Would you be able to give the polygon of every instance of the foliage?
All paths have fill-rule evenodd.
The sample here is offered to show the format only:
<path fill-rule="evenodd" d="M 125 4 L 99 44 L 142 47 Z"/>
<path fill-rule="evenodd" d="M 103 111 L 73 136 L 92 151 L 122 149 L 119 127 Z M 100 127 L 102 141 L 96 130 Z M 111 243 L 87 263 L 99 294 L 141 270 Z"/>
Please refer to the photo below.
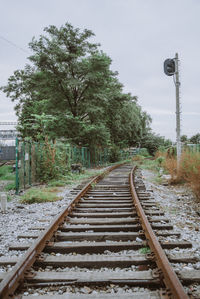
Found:
<path fill-rule="evenodd" d="M 120 148 L 118 146 L 114 145 L 110 148 L 109 155 L 109 161 L 112 163 L 116 162 L 121 160 L 121 155 Z"/>
<path fill-rule="evenodd" d="M 15 182 L 11 182 L 13 183 L 8 183 L 4 188 L 5 192 L 6 191 L 14 190 L 16 187 L 16 186 Z"/>
<path fill-rule="evenodd" d="M 47 137 L 45 137 L 45 142 L 39 146 L 39 147 L 36 154 L 37 154 L 37 168 L 36 170 L 37 174 L 37 178 L 41 181 L 46 182 L 53 179 L 57 179 L 66 173 L 67 169 L 67 161 L 68 159 L 66 151 L 66 147 L 62 143 L 56 144 L 56 143 L 55 139 L 54 142 L 49 141 Z"/>
<path fill-rule="evenodd" d="M 145 158 L 144 157 L 144 156 L 138 154 L 134 156 L 133 156 L 132 160 L 133 162 L 138 164 L 142 164 Z"/>
<path fill-rule="evenodd" d="M 164 164 L 165 160 L 165 157 L 161 156 L 159 156 L 156 160 L 156 161 L 160 167 Z"/>
<path fill-rule="evenodd" d="M 149 151 L 150 155 L 154 155 L 156 152 L 161 146 L 166 148 L 170 146 L 173 143 L 169 140 L 167 140 L 163 137 L 155 134 L 150 131 L 144 135 L 142 139 L 141 147 L 145 147 Z"/>
<path fill-rule="evenodd" d="M 156 160 L 148 159 L 144 159 L 141 166 L 139 166 L 143 169 L 152 170 L 150 171 L 158 172 L 160 168 L 156 162 Z"/>
<path fill-rule="evenodd" d="M 56 195 L 59 191 L 59 189 L 53 188 L 40 188 L 42 189 L 36 188 L 30 188 L 22 197 L 21 202 L 27 204 L 39 203 L 48 202 L 52 202 L 57 201 L 62 199 L 62 197 L 59 197 Z"/>
<path fill-rule="evenodd" d="M 33 54 L 28 58 L 30 63 L 25 65 L 24 69 L 15 71 L 13 75 L 9 77 L 7 86 L 0 87 L 6 94 L 10 98 L 17 103 L 15 107 L 19 124 L 18 128 L 23 138 L 31 137 L 34 140 L 44 140 L 47 135 L 51 140 L 62 137 L 75 144 L 89 147 L 98 146 L 107 146 L 114 144 L 122 148 L 128 146 L 138 146 L 148 133 L 151 119 L 147 113 L 142 111 L 141 107 L 137 103 L 137 98 L 129 94 L 123 93 L 122 84 L 118 81 L 117 72 L 111 71 L 111 58 L 100 49 L 100 45 L 90 42 L 94 35 L 92 31 L 86 29 L 82 31 L 67 23 L 59 28 L 53 26 L 49 26 L 44 29 L 45 34 L 40 36 L 37 41 L 34 37 L 29 45 L 30 49 Z"/>
<path fill-rule="evenodd" d="M 200 144 L 200 133 L 197 133 L 197 134 L 191 137 L 189 141 L 194 144 Z"/>
<path fill-rule="evenodd" d="M 147 254 L 151 252 L 150 248 L 148 247 L 144 247 L 139 250 L 140 254 Z"/>
<path fill-rule="evenodd" d="M 103 171 L 95 170 L 92 171 L 86 170 L 85 173 L 80 173 L 82 174 L 68 172 L 67 174 L 63 176 L 58 180 L 51 180 L 48 182 L 48 186 L 55 187 L 59 187 L 69 185 L 81 180 L 91 178 L 95 176 L 100 174 Z"/>
<path fill-rule="evenodd" d="M 186 143 L 187 143 L 188 140 L 187 135 L 182 135 L 181 138 L 181 142 Z"/>
<path fill-rule="evenodd" d="M 149 157 L 149 153 L 147 149 L 145 148 L 140 148 L 139 153 L 141 156 L 145 157 Z"/>
<path fill-rule="evenodd" d="M 15 178 L 15 176 L 12 169 L 12 166 L 6 165 L 4 165 L 0 167 L 0 180 L 9 180 L 13 181 Z"/>

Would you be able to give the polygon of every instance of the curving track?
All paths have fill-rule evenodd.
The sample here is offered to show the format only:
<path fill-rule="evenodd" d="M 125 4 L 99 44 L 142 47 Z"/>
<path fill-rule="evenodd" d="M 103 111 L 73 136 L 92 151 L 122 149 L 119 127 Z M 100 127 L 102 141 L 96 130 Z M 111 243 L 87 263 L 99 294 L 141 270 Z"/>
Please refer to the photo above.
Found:
<path fill-rule="evenodd" d="M 192 262 L 185 256 L 165 256 L 164 248 L 191 248 L 191 243 L 179 239 L 179 234 L 173 231 L 170 223 L 158 209 L 150 194 L 145 188 L 139 173 L 135 176 L 131 165 L 122 165 L 111 168 L 109 174 L 94 179 L 82 190 L 75 190 L 77 194 L 71 205 L 57 216 L 52 224 L 40 234 L 34 244 L 30 248 L 28 244 L 17 245 L 12 249 L 28 249 L 21 261 L 10 260 L 10 264 L 15 264 L 11 272 L 1 277 L 2 281 L 0 285 L 0 298 L 9 298 L 12 293 L 14 298 L 32 299 L 37 298 L 42 299 L 105 298 L 179 298 L 183 299 L 188 297 L 184 291 L 182 284 L 190 283 L 199 279 L 198 273 L 192 281 L 191 273 L 183 272 L 179 274 L 180 281 L 170 265 L 170 262 Z M 174 242 L 166 241 L 168 236 L 174 236 Z M 143 252 L 148 251 L 147 246 L 151 248 L 151 253 L 145 255 Z M 38 237 L 30 234 L 21 238 Z"/>

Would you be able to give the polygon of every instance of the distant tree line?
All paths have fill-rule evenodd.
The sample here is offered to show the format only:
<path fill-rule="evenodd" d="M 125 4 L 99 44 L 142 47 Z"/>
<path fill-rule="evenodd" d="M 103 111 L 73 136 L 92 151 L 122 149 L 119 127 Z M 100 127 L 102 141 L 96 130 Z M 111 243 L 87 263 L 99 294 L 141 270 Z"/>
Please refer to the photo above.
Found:
<path fill-rule="evenodd" d="M 166 143 L 163 137 L 158 136 L 152 133 L 150 128 L 151 118 L 137 103 L 137 97 L 123 91 L 123 87 L 117 77 L 118 73 L 111 70 L 111 58 L 100 49 L 100 45 L 89 41 L 94 37 L 93 31 L 74 28 L 71 24 L 67 23 L 59 28 L 52 26 L 44 28 L 45 35 L 41 35 L 37 41 L 34 37 L 29 45 L 33 55 L 28 57 L 29 61 L 22 70 L 16 70 L 13 75 L 8 78 L 8 84 L 0 89 L 16 103 L 15 109 L 18 117 L 18 129 L 22 138 L 29 137 L 36 141 L 44 139 L 47 134 L 50 139 L 62 138 L 80 146 L 108 146 L 112 145 L 120 147 L 134 146 L 147 147 L 151 153 L 155 151 L 157 147 Z"/>
<path fill-rule="evenodd" d="M 181 142 L 183 142 L 187 144 L 189 143 L 194 144 L 200 144 L 200 133 L 198 133 L 192 136 L 193 137 L 188 138 L 187 135 L 182 135 L 181 138 Z"/>

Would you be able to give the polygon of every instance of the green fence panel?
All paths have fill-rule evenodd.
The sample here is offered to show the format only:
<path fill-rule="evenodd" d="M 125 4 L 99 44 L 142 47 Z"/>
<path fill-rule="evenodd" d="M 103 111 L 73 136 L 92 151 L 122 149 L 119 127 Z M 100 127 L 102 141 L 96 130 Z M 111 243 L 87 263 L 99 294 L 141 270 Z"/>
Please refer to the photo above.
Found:
<path fill-rule="evenodd" d="M 41 168 L 40 166 L 48 160 L 49 156 L 45 156 L 49 153 L 46 150 L 46 143 L 29 142 L 17 139 L 16 140 L 16 193 L 19 193 L 19 190 L 30 186 L 34 183 L 39 181 L 41 177 Z M 58 153 L 64 153 L 63 160 L 66 164 L 66 171 L 70 171 L 68 170 L 71 169 L 71 164 L 80 164 L 84 167 L 89 168 L 107 164 L 109 160 L 110 152 L 109 148 L 92 147 L 94 148 L 83 147 L 67 144 L 62 143 L 58 143 L 56 149 L 59 149 Z M 121 151 L 121 159 L 127 159 L 129 155 L 129 151 Z M 54 145 L 50 143 L 49 145 L 52 149 Z M 195 150 L 199 149 L 199 145 Z"/>

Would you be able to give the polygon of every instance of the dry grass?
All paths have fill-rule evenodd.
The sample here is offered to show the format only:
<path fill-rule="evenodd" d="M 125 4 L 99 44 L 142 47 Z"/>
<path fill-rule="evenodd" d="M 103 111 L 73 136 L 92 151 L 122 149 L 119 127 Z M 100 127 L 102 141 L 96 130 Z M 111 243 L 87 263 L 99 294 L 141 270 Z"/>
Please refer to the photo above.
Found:
<path fill-rule="evenodd" d="M 177 161 L 175 157 L 167 157 L 164 162 L 163 165 L 164 167 L 171 176 L 170 183 L 172 184 L 176 184 L 180 182 L 181 180 L 181 178 L 180 173 L 177 173 Z"/>
<path fill-rule="evenodd" d="M 166 158 L 167 154 L 166 152 L 161 151 L 157 151 L 155 154 L 155 159 L 160 158 L 158 157 L 162 157 Z"/>
<path fill-rule="evenodd" d="M 170 184 L 174 184 L 179 183 L 183 181 L 187 182 L 190 186 L 192 189 L 198 200 L 200 200 L 200 153 L 196 152 L 192 153 L 192 152 L 187 151 L 183 153 L 182 153 L 179 170 L 177 172 L 177 162 L 176 158 L 172 157 L 168 158 L 167 157 L 163 165 L 164 167 L 168 172 L 171 176 Z"/>
<path fill-rule="evenodd" d="M 183 179 L 190 184 L 191 187 L 197 198 L 200 199 L 200 153 L 198 152 L 190 153 L 192 152 L 185 152 L 182 154 L 181 161 L 180 174 Z"/>

